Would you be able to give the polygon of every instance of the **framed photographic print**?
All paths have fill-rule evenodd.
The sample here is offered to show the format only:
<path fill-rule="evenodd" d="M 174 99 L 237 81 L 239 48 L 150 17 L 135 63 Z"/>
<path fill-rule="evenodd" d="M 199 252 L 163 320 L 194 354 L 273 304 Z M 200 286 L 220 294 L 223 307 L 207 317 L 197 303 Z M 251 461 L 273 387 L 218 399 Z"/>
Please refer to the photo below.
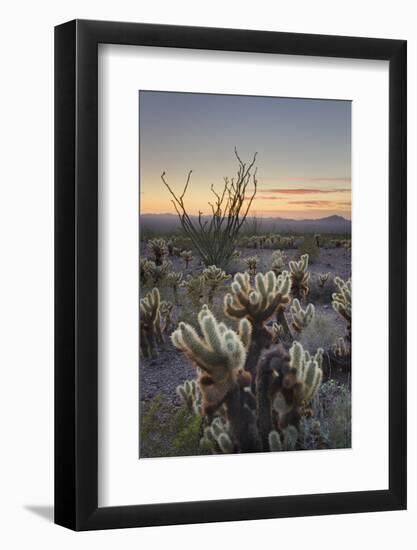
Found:
<path fill-rule="evenodd" d="M 56 203 L 55 522 L 75 530 L 115 528 L 406 509 L 406 41 L 394 40 L 76 20 L 55 27 L 55 183 Z"/>

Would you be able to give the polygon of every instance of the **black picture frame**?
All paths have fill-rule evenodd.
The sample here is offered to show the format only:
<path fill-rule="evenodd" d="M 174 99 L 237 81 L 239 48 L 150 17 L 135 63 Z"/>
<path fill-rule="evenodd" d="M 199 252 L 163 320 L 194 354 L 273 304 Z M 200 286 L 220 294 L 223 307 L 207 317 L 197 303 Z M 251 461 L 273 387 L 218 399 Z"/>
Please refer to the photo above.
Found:
<path fill-rule="evenodd" d="M 406 509 L 406 41 L 212 28 L 205 28 L 97 21 L 74 20 L 55 27 L 55 523 L 76 530 L 85 530 L 333 514 Z M 345 58 L 384 60 L 389 61 L 389 488 L 384 490 L 302 495 L 112 507 L 98 507 L 98 352 L 97 348 L 98 316 L 98 44 L 118 44 Z"/>

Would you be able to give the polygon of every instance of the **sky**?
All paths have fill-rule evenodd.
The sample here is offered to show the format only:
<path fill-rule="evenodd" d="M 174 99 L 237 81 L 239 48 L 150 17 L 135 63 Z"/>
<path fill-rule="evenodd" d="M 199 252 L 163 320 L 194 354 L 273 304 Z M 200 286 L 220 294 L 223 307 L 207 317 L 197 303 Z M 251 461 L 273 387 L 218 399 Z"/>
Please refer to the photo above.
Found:
<path fill-rule="evenodd" d="M 219 192 L 223 187 L 223 177 L 232 177 L 236 174 L 238 166 L 234 151 L 235 146 L 243 162 L 250 161 L 257 151 L 257 168 L 258 190 L 249 215 L 301 219 L 314 219 L 332 215 L 340 215 L 350 219 L 351 211 L 351 101 L 345 101 L 165 92 L 139 91 L 140 167 L 140 213 L 175 213 L 170 196 L 161 179 L 163 171 L 168 184 L 177 192 L 182 192 L 189 170 L 193 170 L 185 201 L 188 213 L 197 214 L 200 209 L 205 215 L 210 213 L 208 202 L 212 200 L 211 183 Z"/>

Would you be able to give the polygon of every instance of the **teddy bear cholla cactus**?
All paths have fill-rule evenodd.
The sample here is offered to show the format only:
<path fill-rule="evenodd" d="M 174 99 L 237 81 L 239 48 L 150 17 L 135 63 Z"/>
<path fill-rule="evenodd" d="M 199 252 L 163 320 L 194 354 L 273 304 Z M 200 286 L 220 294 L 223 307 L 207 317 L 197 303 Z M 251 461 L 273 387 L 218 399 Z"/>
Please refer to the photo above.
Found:
<path fill-rule="evenodd" d="M 201 403 L 201 394 L 196 380 L 186 380 L 181 386 L 181 384 L 177 386 L 176 391 L 181 400 L 187 407 L 190 413 L 199 414 L 200 416 L 202 412 Z"/>
<path fill-rule="evenodd" d="M 329 277 L 330 273 L 328 272 L 326 273 L 322 273 L 318 274 L 318 286 L 321 288 L 323 288 Z"/>
<path fill-rule="evenodd" d="M 239 333 L 234 332 L 223 323 L 218 322 L 205 304 L 198 315 L 198 321 L 203 335 L 201 338 L 191 325 L 181 322 L 177 330 L 172 333 L 171 339 L 175 347 L 183 351 L 188 358 L 200 369 L 198 380 L 203 399 L 202 406 L 204 415 L 215 411 L 223 402 L 227 394 L 237 383 L 247 385 L 250 381 L 250 376 L 244 369 L 247 351 L 250 342 L 251 332 L 251 324 L 245 319 L 241 319 L 239 326 Z"/>
<path fill-rule="evenodd" d="M 309 325 L 314 318 L 315 314 L 315 307 L 311 302 L 304 311 L 302 308 L 298 299 L 295 297 L 290 308 L 293 320 L 292 326 L 296 332 L 300 332 Z"/>
<path fill-rule="evenodd" d="M 227 316 L 233 319 L 241 319 L 245 318 L 250 322 L 252 329 L 252 337 L 246 367 L 253 376 L 256 370 L 256 366 L 262 350 L 270 345 L 273 336 L 265 324 L 275 313 L 285 308 L 289 302 L 290 281 L 288 272 L 284 271 L 278 278 L 272 270 L 264 274 L 258 273 L 255 278 L 254 286 L 251 285 L 249 273 L 237 273 L 231 286 L 232 293 L 226 294 L 224 300 L 224 311 Z"/>
<path fill-rule="evenodd" d="M 256 273 L 258 265 L 259 259 L 257 256 L 252 256 L 244 259 L 245 264 L 246 263 L 248 270 L 249 275 L 254 276 Z"/>
<path fill-rule="evenodd" d="M 305 298 L 309 291 L 308 281 L 310 277 L 310 273 L 308 270 L 309 255 L 304 253 L 299 261 L 290 261 L 289 264 L 291 275 L 291 292 L 294 297 L 300 299 Z"/>
<path fill-rule="evenodd" d="M 143 355 L 146 358 L 157 355 L 157 344 L 162 344 L 163 342 L 160 308 L 161 303 L 159 291 L 157 288 L 153 288 L 151 292 L 147 293 L 145 297 L 140 300 L 140 348 Z"/>
<path fill-rule="evenodd" d="M 190 250 L 183 250 L 180 254 L 181 258 L 184 260 L 185 264 L 185 267 L 187 270 L 192 259 L 192 251 Z"/>
<path fill-rule="evenodd" d="M 154 286 L 158 285 L 168 274 L 172 267 L 172 263 L 168 261 L 164 260 L 159 266 L 155 261 L 146 260 L 141 268 L 144 272 L 146 281 L 150 280 Z"/>
<path fill-rule="evenodd" d="M 172 271 L 167 274 L 166 279 L 167 284 L 172 288 L 174 297 L 174 301 L 177 306 L 178 304 L 178 289 L 182 281 L 183 277 L 183 273 L 181 272 L 176 272 Z"/>
<path fill-rule="evenodd" d="M 286 256 L 284 252 L 280 250 L 276 250 L 278 251 L 274 251 L 271 257 L 271 267 L 274 272 L 276 275 L 280 275 L 284 270 L 286 261 Z"/>
<path fill-rule="evenodd" d="M 222 283 L 230 279 L 232 275 L 227 275 L 225 271 L 219 268 L 214 265 L 212 265 L 203 270 L 202 275 L 205 283 L 208 288 L 208 301 L 210 305 L 213 301 L 214 295 L 216 291 Z"/>
<path fill-rule="evenodd" d="M 161 265 L 163 261 L 165 256 L 168 254 L 168 250 L 167 245 L 164 239 L 160 238 L 156 238 L 148 241 L 147 246 L 149 251 L 152 255 L 154 261 L 157 266 Z"/>
<path fill-rule="evenodd" d="M 334 282 L 337 287 L 338 291 L 332 294 L 332 305 L 335 311 L 339 313 L 345 320 L 347 324 L 347 339 L 350 343 L 351 339 L 351 303 L 352 291 L 351 280 L 349 279 L 345 281 L 339 277 L 335 277 Z"/>

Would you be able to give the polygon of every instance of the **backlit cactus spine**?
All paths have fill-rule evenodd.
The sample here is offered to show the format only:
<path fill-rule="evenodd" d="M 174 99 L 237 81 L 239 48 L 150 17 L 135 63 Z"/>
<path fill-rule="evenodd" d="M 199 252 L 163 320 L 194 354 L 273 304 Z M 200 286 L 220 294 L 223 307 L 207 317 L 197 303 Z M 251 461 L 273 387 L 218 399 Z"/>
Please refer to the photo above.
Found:
<path fill-rule="evenodd" d="M 302 345 L 298 342 L 294 342 L 289 351 L 290 357 L 290 367 L 296 369 L 297 375 L 297 380 L 301 382 L 303 385 L 302 397 L 305 405 L 309 405 L 314 398 L 321 384 L 323 375 L 322 367 L 323 361 L 323 348 L 318 348 L 315 355 L 311 356 L 307 350 L 304 350 Z"/>
<path fill-rule="evenodd" d="M 212 304 L 215 292 L 220 286 L 223 283 L 231 278 L 231 275 L 227 275 L 224 270 L 213 265 L 203 270 L 202 275 L 205 283 L 208 288 L 208 303 Z"/>
<path fill-rule="evenodd" d="M 186 380 L 183 385 L 178 385 L 176 389 L 176 393 L 180 398 L 182 402 L 186 405 L 190 413 L 197 414 L 201 415 L 202 411 L 201 396 L 198 385 L 196 380 Z"/>
<path fill-rule="evenodd" d="M 314 318 L 315 314 L 315 308 L 312 303 L 308 304 L 305 310 L 303 310 L 298 299 L 295 297 L 290 308 L 293 320 L 292 326 L 297 333 L 301 332 L 305 328 L 309 325 Z"/>
<path fill-rule="evenodd" d="M 347 340 L 351 343 L 351 317 L 352 305 L 351 301 L 352 295 L 352 291 L 351 280 L 349 279 L 345 281 L 339 277 L 335 277 L 334 282 L 337 287 L 337 292 L 332 294 L 332 305 L 335 311 L 341 315 L 345 320 L 347 324 Z"/>
<path fill-rule="evenodd" d="M 308 270 L 309 255 L 304 253 L 299 261 L 290 261 L 289 264 L 291 275 L 291 292 L 294 298 L 296 298 L 300 300 L 306 297 L 309 291 L 308 281 L 310 277 L 310 273 Z"/>

